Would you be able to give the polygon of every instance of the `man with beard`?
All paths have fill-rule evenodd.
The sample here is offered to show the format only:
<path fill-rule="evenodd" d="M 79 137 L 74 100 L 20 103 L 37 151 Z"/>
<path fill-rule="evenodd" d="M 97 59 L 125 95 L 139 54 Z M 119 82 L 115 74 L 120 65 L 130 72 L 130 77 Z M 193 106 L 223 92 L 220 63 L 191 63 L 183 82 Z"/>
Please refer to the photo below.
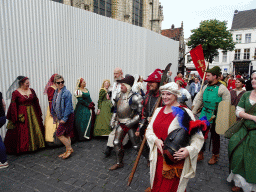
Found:
<path fill-rule="evenodd" d="M 153 73 L 149 75 L 147 79 L 145 80 L 144 81 L 148 83 L 149 91 L 149 93 L 145 96 L 143 102 L 142 100 L 143 109 L 142 107 L 141 119 L 139 123 L 139 126 L 135 134 L 143 139 L 145 132 L 146 129 L 148 125 L 153 114 L 156 103 L 159 96 L 160 95 L 159 88 L 161 80 L 162 72 L 160 69 L 156 69 Z M 146 144 L 143 151 L 143 155 L 148 161 L 149 157 L 149 148 Z"/>
<path fill-rule="evenodd" d="M 114 107 L 115 108 L 112 117 L 110 125 L 115 131 L 115 135 L 113 145 L 114 143 L 114 147 L 116 154 L 116 164 L 112 166 L 109 170 L 115 170 L 124 166 L 123 163 L 124 152 L 122 142 L 126 134 L 128 133 L 130 139 L 134 149 L 138 150 L 138 141 L 135 135 L 135 131 L 140 119 L 140 116 L 142 108 L 142 96 L 136 93 L 134 93 L 131 91 L 134 81 L 133 76 L 127 76 L 121 80 L 116 81 L 121 84 L 121 92 L 116 95 Z"/>
<path fill-rule="evenodd" d="M 208 84 L 203 87 L 202 91 L 197 94 L 197 100 L 192 111 L 195 115 L 201 106 L 203 106 L 200 116 L 201 119 L 204 116 L 206 116 L 208 121 L 213 115 L 217 116 L 218 104 L 222 101 L 226 100 L 230 101 L 230 93 L 226 87 L 221 83 L 218 80 L 219 75 L 220 77 L 221 71 L 220 67 L 216 66 L 206 71 L 206 79 L 208 80 Z M 209 160 L 208 164 L 211 165 L 217 163 L 219 157 L 220 143 L 220 136 L 216 133 L 215 128 L 215 123 L 216 117 L 214 120 L 210 122 L 211 124 L 211 129 L 212 151 L 213 154 L 211 159 Z M 201 151 L 198 156 L 198 160 L 203 160 L 203 151 L 205 147 L 205 144 L 203 148 Z"/>

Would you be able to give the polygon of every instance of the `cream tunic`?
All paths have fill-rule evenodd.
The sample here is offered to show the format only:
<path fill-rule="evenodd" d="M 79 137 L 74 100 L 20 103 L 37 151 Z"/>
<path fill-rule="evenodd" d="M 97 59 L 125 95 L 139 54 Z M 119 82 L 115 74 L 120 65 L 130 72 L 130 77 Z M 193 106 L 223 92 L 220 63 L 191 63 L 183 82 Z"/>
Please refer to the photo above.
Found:
<path fill-rule="evenodd" d="M 197 158 L 198 154 L 202 147 L 204 142 L 204 138 L 202 133 L 200 132 L 196 134 L 194 134 L 191 138 L 190 145 L 185 148 L 187 148 L 189 152 L 189 156 L 185 159 L 183 170 L 180 179 L 179 185 L 177 191 L 178 192 L 184 192 L 186 188 L 189 179 L 195 177 L 196 168 L 197 162 Z M 162 107 L 159 108 L 157 108 L 152 118 L 150 123 L 147 128 L 146 133 L 147 142 L 148 142 L 150 149 L 149 159 L 150 163 L 150 179 L 151 189 L 153 186 L 157 162 L 157 147 L 155 144 L 155 140 L 159 138 L 154 134 L 153 129 L 153 124 L 158 114 Z M 178 119 L 179 118 L 175 117 L 170 125 L 168 129 L 168 134 L 174 130 L 181 127 L 179 125 Z M 185 108 L 192 120 L 195 120 L 193 113 L 189 110 Z"/>

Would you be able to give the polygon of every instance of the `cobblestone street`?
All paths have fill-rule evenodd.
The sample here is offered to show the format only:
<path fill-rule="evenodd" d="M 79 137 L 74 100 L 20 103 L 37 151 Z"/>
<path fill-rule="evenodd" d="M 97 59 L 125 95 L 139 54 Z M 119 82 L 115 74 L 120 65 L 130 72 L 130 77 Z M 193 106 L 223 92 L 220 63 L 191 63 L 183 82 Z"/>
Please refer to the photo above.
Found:
<path fill-rule="evenodd" d="M 127 186 L 128 178 L 133 166 L 137 153 L 131 148 L 125 149 L 124 168 L 109 172 L 108 168 L 115 163 L 115 155 L 113 150 L 111 157 L 105 158 L 103 153 L 107 140 L 104 138 L 98 138 L 90 141 L 73 143 L 74 152 L 70 158 L 65 160 L 61 160 L 57 156 L 65 151 L 64 147 L 56 148 L 47 148 L 34 153 L 24 154 L 17 156 L 8 156 L 10 167 L 0 170 L 0 191 L 32 192 L 33 191 L 50 192 L 71 191 L 94 191 L 92 192 L 111 191 L 130 192 L 134 191 L 143 192 L 149 185 L 149 170 L 145 159 L 142 157 L 131 185 Z M 199 191 L 212 192 L 224 192 L 231 191 L 231 185 L 226 180 L 228 173 L 227 140 L 221 137 L 221 152 L 219 162 L 215 165 L 210 166 L 206 163 L 210 158 L 210 154 L 207 149 L 204 160 L 198 163 L 196 177 L 190 180 L 187 188 L 187 192 L 195 192 Z"/>

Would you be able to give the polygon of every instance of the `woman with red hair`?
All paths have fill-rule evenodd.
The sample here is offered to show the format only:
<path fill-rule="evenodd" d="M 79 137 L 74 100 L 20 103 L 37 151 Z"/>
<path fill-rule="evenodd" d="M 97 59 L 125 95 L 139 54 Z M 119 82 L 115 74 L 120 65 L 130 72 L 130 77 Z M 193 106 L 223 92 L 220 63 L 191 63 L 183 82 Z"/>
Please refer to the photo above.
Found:
<path fill-rule="evenodd" d="M 77 81 L 76 89 L 74 95 L 76 97 L 76 101 L 77 103 L 75 109 L 75 133 L 78 140 L 81 141 L 88 139 L 91 139 L 91 133 L 93 133 L 93 129 L 95 116 L 94 108 L 95 104 L 92 102 L 89 91 L 86 87 L 86 83 L 84 79 L 80 77 Z"/>
<path fill-rule="evenodd" d="M 45 96 L 47 93 L 49 105 L 47 111 L 45 120 L 44 124 L 45 130 L 45 138 L 46 144 L 50 145 L 49 146 L 59 145 L 63 144 L 57 139 L 54 139 L 54 135 L 57 128 L 56 124 L 54 123 L 53 122 L 53 118 L 50 111 L 52 106 L 52 102 L 55 91 L 57 88 L 56 84 L 54 82 L 54 77 L 58 74 L 53 74 L 49 80 L 45 87 L 44 92 Z"/>

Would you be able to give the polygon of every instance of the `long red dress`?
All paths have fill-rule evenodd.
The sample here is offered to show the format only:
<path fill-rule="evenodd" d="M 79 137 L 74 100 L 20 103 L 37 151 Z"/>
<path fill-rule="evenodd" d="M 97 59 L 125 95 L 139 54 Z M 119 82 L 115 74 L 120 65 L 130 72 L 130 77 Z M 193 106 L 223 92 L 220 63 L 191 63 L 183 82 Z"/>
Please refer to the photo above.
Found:
<path fill-rule="evenodd" d="M 34 151 L 40 148 L 45 147 L 44 136 L 44 127 L 42 121 L 42 114 L 41 109 L 39 105 L 39 101 L 33 89 L 31 89 L 32 94 L 28 96 L 23 95 L 17 90 L 12 93 L 12 98 L 11 103 L 9 107 L 7 115 L 7 119 L 15 125 L 15 129 L 8 129 L 5 139 L 4 143 L 5 143 L 7 153 L 19 153 L 29 151 Z"/>
<path fill-rule="evenodd" d="M 160 151 L 158 149 L 158 152 L 156 170 L 153 186 L 153 187 L 150 192 L 176 192 L 178 188 L 179 182 L 179 178 L 177 177 L 172 178 L 174 179 L 166 179 L 166 178 L 162 176 L 163 164 L 163 157 Z M 155 120 L 153 124 L 153 130 L 156 136 L 160 139 L 164 141 L 168 135 L 168 129 L 175 116 L 171 113 L 166 114 L 163 112 L 165 107 L 163 107 L 160 111 Z"/>

